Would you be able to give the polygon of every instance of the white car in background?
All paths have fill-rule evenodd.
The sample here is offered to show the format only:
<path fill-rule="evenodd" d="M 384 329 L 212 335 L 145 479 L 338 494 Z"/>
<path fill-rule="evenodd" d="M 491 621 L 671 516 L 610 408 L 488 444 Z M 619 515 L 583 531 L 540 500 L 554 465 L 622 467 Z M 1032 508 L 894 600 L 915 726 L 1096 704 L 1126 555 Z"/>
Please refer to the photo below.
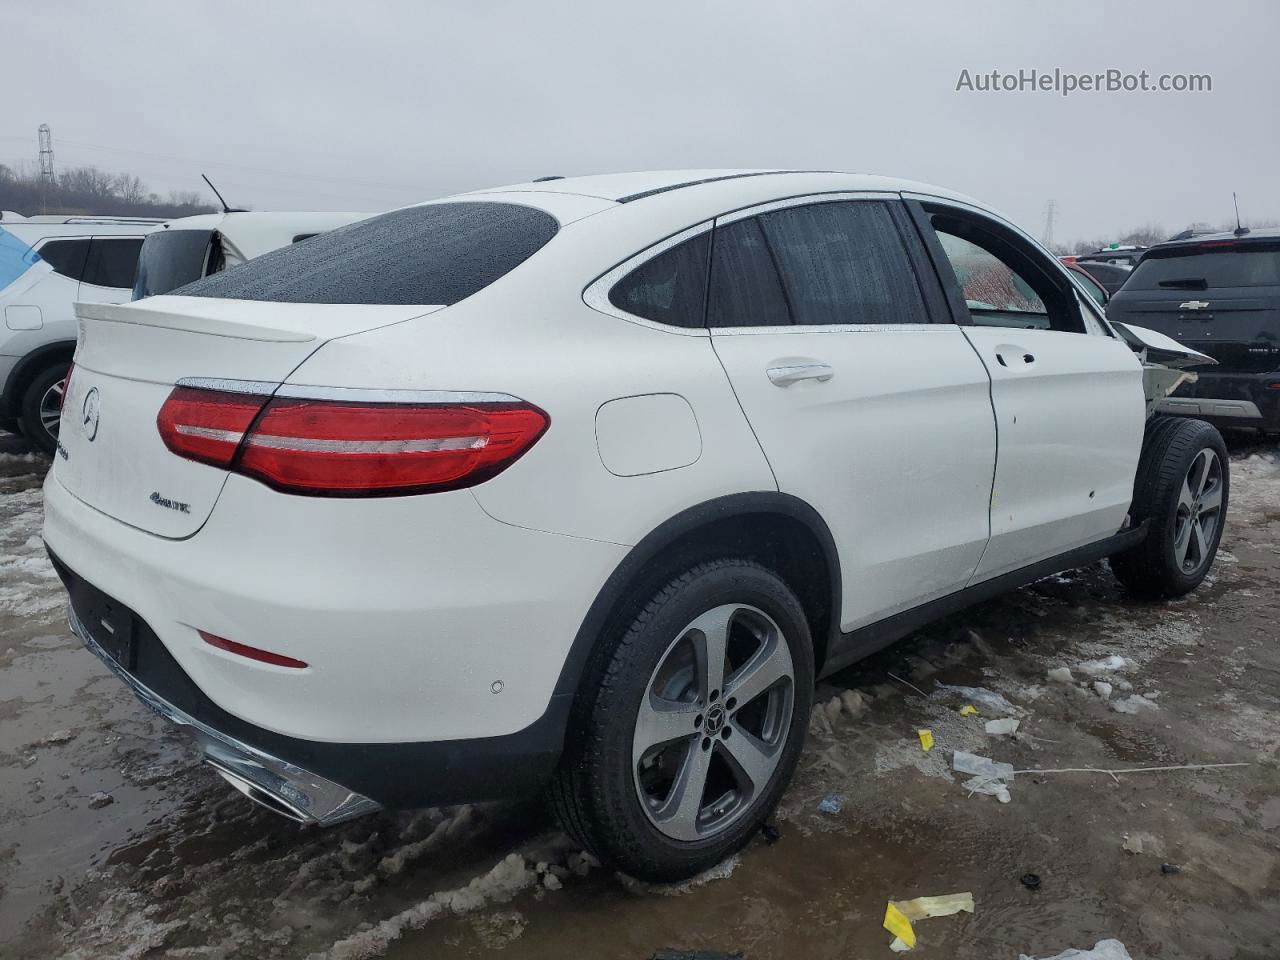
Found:
<path fill-rule="evenodd" d="M 1119 579 L 1138 594 L 1175 597 L 1199 585 L 1213 561 L 1228 504 L 1228 460 L 1218 432 L 1200 421 L 1148 417 L 1155 400 L 1183 375 L 1167 366 L 1212 362 L 1158 334 L 1114 327 L 1056 258 L 995 212 L 946 190 L 888 178 L 830 173 L 691 171 L 560 179 L 471 193 L 383 214 L 129 306 L 86 304 L 57 458 L 46 482 L 45 540 L 70 594 L 73 630 L 150 705 L 197 735 L 209 762 L 245 794 L 299 821 L 330 823 L 376 809 L 529 795 L 547 787 L 566 827 L 600 858 L 636 876 L 666 880 L 698 873 L 748 841 L 785 789 L 803 743 L 815 682 L 943 614 L 1054 572 L 1109 557 Z M 982 284 L 966 290 L 951 263 Z"/>
<path fill-rule="evenodd" d="M 370 213 L 348 212 L 268 212 L 230 210 L 226 212 L 200 215 L 167 221 L 142 246 L 132 299 L 167 293 L 185 284 L 343 225 L 370 217 Z"/>
<path fill-rule="evenodd" d="M 145 235 L 159 227 L 160 219 L 125 217 L 57 216 L 22 217 L 7 210 L 0 219 L 0 358 L 0 428 L 22 432 L 33 445 L 47 453 L 54 452 L 64 380 L 75 346 L 77 325 L 73 307 L 75 302 L 121 303 L 130 299 L 138 256 Z"/>

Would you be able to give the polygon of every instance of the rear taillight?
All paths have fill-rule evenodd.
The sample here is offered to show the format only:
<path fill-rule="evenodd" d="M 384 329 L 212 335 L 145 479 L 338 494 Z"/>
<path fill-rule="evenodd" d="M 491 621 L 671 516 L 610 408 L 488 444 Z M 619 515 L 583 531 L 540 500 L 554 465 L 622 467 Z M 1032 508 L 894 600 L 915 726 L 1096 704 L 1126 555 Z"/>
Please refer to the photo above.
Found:
<path fill-rule="evenodd" d="M 527 451 L 547 429 L 550 420 L 542 410 L 524 402 L 398 403 L 277 397 L 177 387 L 163 405 L 156 423 L 167 447 L 178 455 L 251 476 L 283 492 L 336 497 L 384 496 L 443 491 L 470 486 L 497 475 Z"/>

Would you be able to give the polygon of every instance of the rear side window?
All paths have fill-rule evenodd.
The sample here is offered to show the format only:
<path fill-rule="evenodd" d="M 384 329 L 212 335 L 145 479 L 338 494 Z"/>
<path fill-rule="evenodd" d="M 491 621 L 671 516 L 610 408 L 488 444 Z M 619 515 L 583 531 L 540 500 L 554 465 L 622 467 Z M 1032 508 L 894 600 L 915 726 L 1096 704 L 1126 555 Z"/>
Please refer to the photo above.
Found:
<path fill-rule="evenodd" d="M 610 290 L 609 301 L 620 310 L 653 321 L 679 327 L 700 328 L 704 325 L 704 309 L 706 297 L 710 232 L 705 232 L 649 259 L 629 273 Z"/>
<path fill-rule="evenodd" d="M 888 209 L 883 203 L 867 201 L 821 203 L 766 213 L 759 218 L 779 268 L 794 322 L 799 325 L 866 324 L 922 324 L 930 321 L 904 244 Z"/>
<path fill-rule="evenodd" d="M 55 272 L 71 279 L 79 281 L 82 277 L 90 242 L 88 238 L 75 239 L 52 240 L 44 244 L 38 251 L 41 258 L 48 262 Z"/>
<path fill-rule="evenodd" d="M 708 324 L 713 327 L 740 327 L 786 325 L 791 323 L 790 312 L 770 250 L 759 224 L 755 218 L 747 218 L 716 229 L 713 254 L 708 312 Z"/>
<path fill-rule="evenodd" d="M 1231 287 L 1280 286 L 1280 242 L 1228 243 L 1218 248 L 1211 245 L 1172 248 L 1148 253 L 1139 263 L 1125 284 L 1125 290 L 1198 290 Z"/>
<path fill-rule="evenodd" d="M 213 230 L 160 230 L 148 235 L 143 243 L 139 257 L 133 299 L 163 294 L 200 278 L 204 275 L 210 243 L 214 236 Z"/>
<path fill-rule="evenodd" d="M 85 283 L 112 288 L 133 289 L 139 255 L 143 238 L 95 238 L 91 241 L 81 280 Z"/>
<path fill-rule="evenodd" d="M 173 291 L 177 295 L 279 302 L 349 304 L 450 305 L 474 294 L 518 266 L 554 237 L 559 222 L 546 212 L 522 205 L 486 202 L 457 202 L 411 207 L 350 224 L 266 254 Z"/>

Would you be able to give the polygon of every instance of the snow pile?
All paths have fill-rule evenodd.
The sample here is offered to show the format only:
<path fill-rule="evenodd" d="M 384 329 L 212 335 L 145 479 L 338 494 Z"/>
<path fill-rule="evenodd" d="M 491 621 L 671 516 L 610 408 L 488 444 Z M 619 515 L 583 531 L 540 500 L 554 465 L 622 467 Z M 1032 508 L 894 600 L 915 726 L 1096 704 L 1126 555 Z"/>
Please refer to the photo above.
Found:
<path fill-rule="evenodd" d="M 311 960 L 367 960 L 381 955 L 407 931 L 419 929 L 444 916 L 469 914 L 491 903 L 505 903 L 537 882 L 537 874 L 521 856 L 513 853 L 502 860 L 487 873 L 474 879 L 464 887 L 435 893 L 426 899 L 394 916 L 334 944 L 326 952 L 312 955 Z"/>

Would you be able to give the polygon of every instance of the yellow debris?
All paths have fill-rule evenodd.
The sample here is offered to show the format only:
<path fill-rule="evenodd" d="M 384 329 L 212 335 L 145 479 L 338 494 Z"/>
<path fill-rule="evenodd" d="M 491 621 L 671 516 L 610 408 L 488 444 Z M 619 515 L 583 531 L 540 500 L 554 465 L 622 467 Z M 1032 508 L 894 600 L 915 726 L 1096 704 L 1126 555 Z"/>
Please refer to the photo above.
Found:
<path fill-rule="evenodd" d="M 972 716 L 978 713 L 977 709 L 971 705 L 966 705 L 960 708 L 959 712 L 961 716 Z"/>
<path fill-rule="evenodd" d="M 972 892 L 965 892 L 939 896 L 921 897 L 906 901 L 888 901 L 883 926 L 896 937 L 889 946 L 895 952 L 902 952 L 914 948 L 917 942 L 912 923 L 926 918 L 948 916 L 962 911 L 973 913 L 975 908 Z"/>
<path fill-rule="evenodd" d="M 883 927 L 904 943 L 908 950 L 916 945 L 916 937 L 910 921 L 898 908 L 892 901 L 887 904 Z"/>
<path fill-rule="evenodd" d="M 924 752 L 928 752 L 934 747 L 934 740 L 932 732 L 927 729 L 918 730 L 919 741 Z"/>

